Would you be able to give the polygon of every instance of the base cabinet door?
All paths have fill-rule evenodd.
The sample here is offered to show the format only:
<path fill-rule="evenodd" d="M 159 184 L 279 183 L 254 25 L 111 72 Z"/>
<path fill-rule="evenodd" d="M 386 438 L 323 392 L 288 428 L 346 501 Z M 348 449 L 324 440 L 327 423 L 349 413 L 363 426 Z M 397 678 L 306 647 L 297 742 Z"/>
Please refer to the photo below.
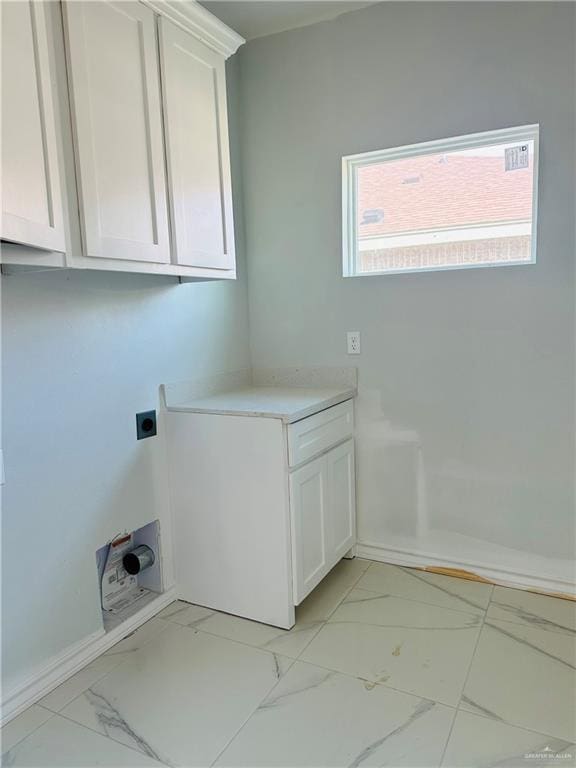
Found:
<path fill-rule="evenodd" d="M 336 561 L 340 560 L 349 549 L 355 544 L 356 538 L 355 481 L 355 468 L 354 441 L 351 439 L 342 445 L 335 448 L 326 455 L 329 514 L 329 534 L 330 548 L 332 559 Z"/>
<path fill-rule="evenodd" d="M 356 539 L 355 514 L 355 491 L 354 440 L 350 439 L 290 474 L 290 506 L 292 534 L 294 597 L 296 606 L 300 603 L 354 544 Z"/>
<path fill-rule="evenodd" d="M 2 49 L 2 81 L 1 85 L 2 141 L 1 165 L 2 207 L 1 238 L 12 242 L 52 251 L 66 251 L 60 176 L 56 138 L 56 129 L 49 49 L 49 33 L 44 3 L 21 0 L 21 2 L 1 2 Z"/>
<path fill-rule="evenodd" d="M 323 456 L 316 460 L 310 462 L 290 475 L 290 505 L 292 528 L 293 574 L 294 586 L 294 604 L 299 604 L 304 598 L 319 582 L 329 570 L 327 546 L 327 466 Z"/>
<path fill-rule="evenodd" d="M 69 0 L 63 3 L 67 52 L 70 76 L 72 113 L 78 175 L 80 211 L 85 253 L 88 257 L 145 262 L 170 263 L 170 252 L 162 128 L 159 70 L 154 12 L 139 2 L 76 2 Z"/>

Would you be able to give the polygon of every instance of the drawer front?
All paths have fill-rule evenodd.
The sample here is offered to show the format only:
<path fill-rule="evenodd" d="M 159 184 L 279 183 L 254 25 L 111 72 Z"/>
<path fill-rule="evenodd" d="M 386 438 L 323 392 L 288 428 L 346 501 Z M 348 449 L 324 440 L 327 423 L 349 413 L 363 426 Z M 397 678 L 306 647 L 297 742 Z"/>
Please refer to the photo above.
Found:
<path fill-rule="evenodd" d="M 310 459 L 349 437 L 353 434 L 354 425 L 353 416 L 353 401 L 349 400 L 295 423 L 288 425 L 288 458 L 290 467 L 294 467 Z"/>

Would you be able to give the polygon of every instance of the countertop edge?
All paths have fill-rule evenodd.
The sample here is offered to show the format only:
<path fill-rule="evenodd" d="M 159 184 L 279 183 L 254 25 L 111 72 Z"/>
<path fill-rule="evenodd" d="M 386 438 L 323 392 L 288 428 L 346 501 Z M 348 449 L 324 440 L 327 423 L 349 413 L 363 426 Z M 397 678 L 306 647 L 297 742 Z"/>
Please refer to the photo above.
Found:
<path fill-rule="evenodd" d="M 285 424 L 290 424 L 296 422 L 339 404 L 355 398 L 357 395 L 357 389 L 349 389 L 322 401 L 321 403 L 309 406 L 289 415 L 282 413 L 262 412 L 255 410 L 249 410 L 217 408 L 195 408 L 191 406 L 181 405 L 175 405 L 167 406 L 166 411 L 171 412 L 206 414 L 214 415 L 280 419 Z"/>

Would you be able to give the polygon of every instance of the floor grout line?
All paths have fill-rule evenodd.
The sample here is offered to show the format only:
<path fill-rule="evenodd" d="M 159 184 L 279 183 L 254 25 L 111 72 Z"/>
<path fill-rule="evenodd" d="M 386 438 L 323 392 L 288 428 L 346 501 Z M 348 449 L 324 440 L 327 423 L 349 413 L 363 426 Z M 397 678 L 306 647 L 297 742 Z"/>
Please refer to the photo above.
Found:
<path fill-rule="evenodd" d="M 325 619 L 321 619 L 309 622 L 312 632 L 312 627 L 317 624 L 316 630 L 310 639 L 296 657 L 280 650 L 276 650 L 260 645 L 252 644 L 238 639 L 215 633 L 197 626 L 185 625 L 173 623 L 177 626 L 210 636 L 225 640 L 256 650 L 290 659 L 295 662 L 299 660 L 301 655 L 315 638 L 327 623 L 329 619 L 337 609 L 345 598 L 355 586 L 351 585 L 341 600 Z M 281 630 L 281 628 L 276 628 L 287 633 L 284 635 L 279 635 L 279 640 L 288 636 L 291 630 Z M 220 614 L 223 615 L 242 619 L 242 617 L 238 617 L 231 614 Z M 252 621 L 256 624 L 260 623 L 253 620 L 245 619 L 247 621 Z M 221 612 L 215 611 L 217 614 Z"/>
<path fill-rule="evenodd" d="M 297 659 L 296 662 L 321 669 L 346 678 L 364 683 L 368 683 L 371 686 L 376 686 L 402 694 L 417 699 L 431 702 L 455 711 L 457 710 L 457 705 L 453 704 L 448 704 L 437 699 L 410 691 L 392 686 L 386 682 L 379 681 L 375 681 L 330 667 L 324 665 L 317 662 L 308 661 L 301 659 Z"/>
<path fill-rule="evenodd" d="M 120 741 L 107 734 L 97 730 L 88 725 L 81 723 L 62 713 L 54 713 L 54 715 L 63 719 L 79 727 L 89 731 L 112 742 L 132 751 L 141 756 L 143 755 L 152 760 L 156 760 L 133 746 Z M 166 766 L 170 768 L 170 765 L 161 761 L 156 761 L 161 765 Z"/>
<path fill-rule="evenodd" d="M 439 765 L 441 766 L 444 760 L 446 753 L 452 734 L 462 699 L 470 674 L 474 661 L 484 626 L 489 603 L 483 614 L 477 637 L 464 680 L 460 692 L 456 706 L 456 713 L 447 737 L 441 759 Z"/>
<path fill-rule="evenodd" d="M 476 611 L 467 610 L 440 605 L 438 603 L 434 603 L 388 592 L 386 593 L 363 587 L 359 587 L 357 583 L 354 588 L 376 595 L 380 595 L 383 597 L 391 597 L 432 607 L 459 613 L 463 613 L 467 615 L 480 616 L 486 611 L 489 605 L 485 608 L 479 606 Z"/>
<path fill-rule="evenodd" d="M 255 714 L 264 702 L 284 679 L 285 675 L 282 676 L 260 701 L 257 706 L 250 714 L 219 753 L 210 765 L 214 766 Z M 304 663 L 300 661 L 300 656 L 314 639 L 325 625 L 327 621 L 337 609 L 345 598 L 352 590 L 358 581 L 367 570 L 366 568 L 349 587 L 333 609 L 320 624 L 318 629 L 302 649 L 296 658 L 292 658 L 292 663 L 285 674 L 288 674 L 294 665 L 299 662 Z"/>
<path fill-rule="evenodd" d="M 458 709 L 456 708 L 453 714 L 452 721 L 449 728 L 444 745 L 440 759 L 438 763 L 438 768 L 442 768 L 446 754 L 449 743 L 451 739 L 452 734 L 458 713 Z"/>
<path fill-rule="evenodd" d="M 43 705 L 37 703 L 33 705 L 32 705 L 23 712 L 27 711 L 33 707 L 36 706 L 41 708 L 53 715 L 54 714 L 58 714 Z M 18 717 L 20 716 L 19 714 Z"/>
<path fill-rule="evenodd" d="M 292 659 L 294 661 L 299 660 L 301 655 L 315 638 L 331 617 L 354 588 L 370 566 L 367 567 L 358 576 L 348 587 L 333 609 L 322 619 L 315 621 L 306 622 L 304 624 L 319 625 L 311 638 L 296 656 L 292 656 L 280 650 L 273 650 L 264 646 L 248 643 L 238 639 L 215 633 L 195 625 L 181 624 L 167 617 L 158 616 L 161 620 L 180 627 L 190 629 L 211 636 L 237 643 L 247 647 L 282 656 Z M 262 623 L 252 619 L 246 619 L 243 617 L 214 610 L 212 614 L 227 616 L 233 619 L 238 619 L 251 622 L 258 625 L 262 625 Z M 269 625 L 263 625 L 285 633 L 284 635 L 280 635 L 279 638 L 287 637 L 291 631 Z M 197 604 L 190 603 L 186 605 L 195 606 Z"/>
<path fill-rule="evenodd" d="M 292 663 L 286 673 L 287 674 L 295 663 L 299 662 L 301 655 L 312 641 L 317 635 L 345 598 L 355 586 L 357 582 L 367 570 L 367 568 L 359 574 L 357 579 L 351 584 L 332 610 L 327 614 L 326 618 L 320 621 L 318 629 L 302 649 L 297 657 L 291 657 Z M 261 700 L 255 710 L 252 712 L 211 764 L 213 766 L 259 708 L 281 682 L 285 675 L 283 675 L 267 693 Z M 270 650 L 261 647 L 244 644 L 250 647 L 255 647 L 270 653 Z M 278 655 L 284 655 L 279 652 Z M 285 632 L 289 633 L 290 629 Z"/>
<path fill-rule="evenodd" d="M 260 708 L 261 706 L 266 700 L 280 684 L 284 678 L 290 671 L 294 665 L 298 662 L 298 658 L 284 657 L 286 658 L 290 658 L 291 662 L 290 666 L 286 671 L 274 684 L 260 700 L 255 708 L 250 713 L 231 737 L 222 749 L 216 756 L 214 760 L 210 764 L 211 767 L 215 765 L 220 758 Z M 257 650 L 262 650 L 268 653 L 273 653 L 270 651 L 256 647 Z M 248 647 L 254 648 L 256 646 L 249 646 L 243 643 L 239 643 Z M 225 640 L 230 638 L 221 638 Z"/>
<path fill-rule="evenodd" d="M 89 726 L 79 722 L 60 712 L 55 712 L 44 707 L 41 707 L 50 713 L 50 717 L 40 725 L 36 727 L 25 736 L 12 746 L 8 752 L 20 745 L 50 721 L 54 718 L 61 718 L 80 728 L 88 731 L 106 739 L 112 742 L 128 749 L 140 755 L 146 754 L 132 746 L 119 741 L 108 735 L 96 730 Z M 169 764 L 165 763 L 159 763 L 167 768 L 170 768 Z"/>
<path fill-rule="evenodd" d="M 119 667 L 130 660 L 130 655 L 129 657 L 117 660 L 115 664 L 94 680 L 81 691 L 67 702 L 58 710 L 54 710 L 44 704 L 40 704 L 41 699 L 36 704 L 55 714 L 60 714 L 63 710 L 82 696 L 95 685 L 99 684 L 102 680 L 113 672 L 116 673 Z M 89 668 L 91 663 L 108 655 L 108 651 L 98 656 L 91 662 L 59 685 L 65 685 L 74 678 L 75 675 Z M 131 652 L 132 653 L 144 647 L 162 635 L 166 630 L 157 633 L 141 644 L 138 648 Z M 135 634 L 138 630 L 134 631 L 118 642 L 116 645 Z M 45 696 L 48 696 L 55 692 L 61 686 L 58 686 Z M 110 650 L 116 646 L 112 646 Z"/>
<path fill-rule="evenodd" d="M 358 577 L 356 581 L 352 583 L 335 606 L 332 611 L 330 611 L 320 625 L 318 629 L 306 644 L 301 650 L 296 659 L 299 660 L 304 652 L 325 626 L 333 615 L 342 604 L 346 598 L 355 587 L 365 571 L 363 571 Z"/>
<path fill-rule="evenodd" d="M 140 750 L 119 740 L 108 734 L 98 731 L 93 728 L 78 721 L 63 713 L 63 710 L 90 690 L 93 685 L 102 681 L 103 677 L 101 677 L 85 689 L 63 707 L 59 712 L 55 712 L 44 707 L 43 708 L 50 712 L 52 716 L 59 716 L 76 725 L 86 729 L 103 737 L 119 745 L 130 749 L 140 755 L 146 754 Z M 272 656 L 279 655 L 287 659 L 291 662 L 285 674 L 286 674 L 296 661 L 295 657 L 289 657 L 280 653 L 276 653 L 272 651 L 225 637 L 206 632 L 197 628 L 171 622 L 169 622 L 180 630 L 189 629 L 195 634 L 200 633 L 249 648 L 256 651 L 261 651 Z M 232 741 L 264 701 L 281 681 L 285 675 L 282 675 L 279 679 L 275 681 L 257 705 L 212 762 L 211 766 L 218 760 L 221 754 L 225 751 Z M 164 634 L 160 632 L 148 641 L 143 644 L 146 645 L 158 636 Z M 119 665 L 117 665 L 103 676 L 106 676 L 111 672 L 117 670 Z M 160 763 L 169 767 L 168 763 Z"/>
<path fill-rule="evenodd" d="M 286 675 L 290 671 L 295 663 L 307 664 L 358 682 L 371 683 L 373 682 L 329 667 L 318 664 L 305 661 L 300 658 L 306 649 L 319 633 L 322 628 L 327 624 L 330 617 L 335 613 L 347 596 L 355 587 L 357 583 L 366 571 L 364 571 L 353 584 L 352 583 L 318 630 L 302 650 L 298 656 L 293 660 L 289 670 L 287 670 Z M 258 710 L 264 701 L 272 694 L 275 689 L 282 681 L 285 675 L 283 675 L 261 700 L 258 705 L 254 710 L 246 719 L 211 764 L 213 767 Z M 384 683 L 377 682 L 373 685 L 408 696 L 421 701 L 425 700 L 453 710 L 453 722 L 456 716 L 457 710 L 455 706 L 446 704 L 433 699 L 387 685 Z"/>
<path fill-rule="evenodd" d="M 496 618 L 492 616 L 486 616 L 490 621 L 499 623 L 510 624 L 522 627 L 528 630 L 533 630 L 547 632 L 566 637 L 572 637 L 576 635 L 576 630 L 569 627 L 562 629 L 557 629 L 545 626 L 535 625 L 525 621 L 515 621 L 512 619 Z"/>
<path fill-rule="evenodd" d="M 473 668 L 481 639 L 488 622 L 488 611 L 494 603 L 495 584 L 491 584 L 487 606 L 476 611 L 448 607 L 400 595 L 393 595 L 357 586 L 362 579 L 379 562 L 369 561 L 368 566 L 360 571 L 356 578 L 351 580 L 349 585 L 342 585 L 343 592 L 332 609 L 323 614 L 323 619 L 308 622 L 312 628 L 317 624 L 317 628 L 296 656 L 287 654 L 280 650 L 275 650 L 259 645 L 249 643 L 219 634 L 207 631 L 199 627 L 179 623 L 170 618 L 156 614 L 147 621 L 159 619 L 168 626 L 174 626 L 180 629 L 191 629 L 194 634 L 202 634 L 286 659 L 290 664 L 285 671 L 272 685 L 218 753 L 210 765 L 214 766 L 266 700 L 280 684 L 296 663 L 307 664 L 349 679 L 371 684 L 417 699 L 432 702 L 453 711 L 451 723 L 438 765 L 443 765 L 459 712 L 482 718 L 495 723 L 499 722 L 506 726 L 519 729 L 549 739 L 553 739 L 565 743 L 570 747 L 575 746 L 571 741 L 554 736 L 502 719 L 497 720 L 487 714 L 464 709 L 462 700 Z M 476 627 L 466 627 L 478 629 L 477 636 L 456 704 L 448 704 L 429 697 L 395 687 L 384 682 L 376 682 L 314 662 L 304 661 L 302 657 L 310 645 L 315 640 L 350 594 L 356 588 L 361 589 L 371 594 L 392 597 L 421 605 L 447 610 L 470 617 L 477 617 L 481 620 Z M 99 684 L 113 672 L 115 672 L 137 652 L 163 636 L 165 630 L 161 630 L 145 640 L 135 648 L 125 652 L 126 656 L 118 659 L 115 663 L 58 710 L 53 709 L 37 701 L 21 713 L 21 715 L 34 705 L 42 709 L 50 715 L 45 721 L 33 729 L 10 748 L 15 749 L 34 734 L 54 717 L 61 717 L 77 726 L 107 739 L 140 755 L 146 754 L 139 749 L 116 739 L 109 735 L 77 721 L 62 713 L 66 708 L 89 691 L 94 686 Z M 572 632 L 564 632 L 543 627 L 531 627 L 563 636 L 570 636 Z M 493 619 L 516 626 L 528 627 L 526 622 L 503 619 Z M 107 655 L 114 657 L 113 647 L 96 658 L 90 664 Z M 118 641 L 117 645 L 123 642 L 129 637 L 138 633 L 141 626 Z M 285 634 L 279 635 L 279 640 L 289 636 L 290 630 L 277 629 Z M 242 619 L 243 618 L 215 611 L 213 613 Z M 89 668 L 89 664 L 77 671 L 77 674 Z M 70 677 L 61 686 L 72 680 L 74 676 Z M 120 658 L 124 652 L 117 653 Z M 385 628 L 387 625 L 376 625 Z M 401 570 L 401 566 L 393 566 Z M 192 606 L 192 602 L 184 604 Z M 357 560 L 366 560 L 364 557 Z"/>
<path fill-rule="evenodd" d="M 115 671 L 119 665 L 124 662 L 120 662 L 110 669 L 105 671 L 77 694 L 73 696 L 70 700 L 65 702 L 59 709 L 53 709 L 45 704 L 38 704 L 54 714 L 58 714 L 93 686 L 100 682 L 105 677 L 113 671 Z M 74 675 L 65 681 L 60 685 L 66 685 L 69 681 L 73 679 Z M 49 696 L 59 688 L 56 688 L 45 696 Z M 80 672 L 88 668 L 87 664 Z"/>
<path fill-rule="evenodd" d="M 528 732 L 550 739 L 554 739 L 565 742 L 572 746 L 576 746 L 576 741 L 572 742 L 568 739 L 564 739 L 558 736 L 535 730 L 511 721 L 498 718 L 496 719 L 488 715 L 481 712 L 477 712 L 461 708 L 460 704 L 457 705 L 457 712 L 460 713 L 470 715 L 474 717 L 479 717 L 490 722 L 508 727 L 516 728 Z"/>
<path fill-rule="evenodd" d="M 185 625 L 180 625 L 182 629 L 186 629 L 215 638 L 235 643 L 242 646 L 273 655 L 282 656 L 282 657 L 296 661 L 298 657 L 289 654 L 280 650 L 275 650 L 259 645 L 253 644 L 234 638 L 214 633 L 207 630 Z M 315 637 L 322 627 L 324 622 L 318 622 L 318 627 L 313 637 Z"/>
<path fill-rule="evenodd" d="M 259 709 L 264 701 L 267 699 L 280 683 L 284 677 L 283 674 L 268 691 L 264 697 L 259 701 L 257 705 L 250 713 L 226 743 L 224 747 L 220 750 L 214 759 L 210 764 L 210 768 L 216 764 L 216 763 L 244 728 Z M 292 663 L 296 663 L 294 659 Z M 286 675 L 289 671 L 287 669 Z"/>
<path fill-rule="evenodd" d="M 20 717 L 23 713 L 35 706 L 39 707 L 48 713 L 49 713 L 49 717 L 43 722 L 35 727 L 28 733 L 12 745 L 9 750 L 4 751 L 0 751 L 1 755 L 3 755 L 15 748 L 24 741 L 30 736 L 41 728 L 51 719 L 57 714 L 58 714 L 47 708 L 38 704 L 34 704 L 29 707 L 21 713 L 16 717 Z M 10 724 L 8 722 L 2 729 L 8 725 Z"/>
<path fill-rule="evenodd" d="M 290 658 L 295 662 L 297 661 L 321 668 L 334 673 L 339 674 L 354 680 L 364 680 L 364 678 L 334 669 L 315 662 L 306 661 L 302 659 L 302 655 L 324 627 L 329 623 L 329 620 L 342 604 L 353 589 L 356 588 L 359 581 L 371 567 L 372 563 L 367 568 L 363 570 L 351 584 L 332 610 L 325 619 L 320 621 L 318 629 L 302 649 L 296 657 L 291 657 L 279 651 L 271 651 L 270 649 L 259 646 L 246 643 L 242 641 L 218 635 L 196 627 L 186 627 L 197 632 L 201 632 L 205 634 L 238 643 L 242 645 L 269 653 L 276 653 L 286 658 Z M 381 685 L 391 690 L 421 699 L 432 701 L 437 704 L 457 710 L 458 704 L 447 704 L 443 702 L 402 689 L 394 687 L 385 683 L 374 683 L 377 685 Z M 480 618 L 481 622 L 478 628 L 479 632 L 472 656 L 473 659 L 487 609 L 473 613 L 452 609 L 445 609 L 468 616 L 476 616 Z M 411 602 L 430 606 L 428 607 L 442 608 L 442 606 L 435 605 L 428 603 L 398 596 L 394 596 L 400 599 L 405 599 Z M 472 662 L 471 660 L 468 670 L 468 675 Z M 475 627 L 472 626 L 465 629 L 472 629 Z M 179 624 L 180 627 L 187 626 Z M 290 631 L 286 629 L 286 634 Z M 373 682 L 367 680 L 364 682 Z"/>

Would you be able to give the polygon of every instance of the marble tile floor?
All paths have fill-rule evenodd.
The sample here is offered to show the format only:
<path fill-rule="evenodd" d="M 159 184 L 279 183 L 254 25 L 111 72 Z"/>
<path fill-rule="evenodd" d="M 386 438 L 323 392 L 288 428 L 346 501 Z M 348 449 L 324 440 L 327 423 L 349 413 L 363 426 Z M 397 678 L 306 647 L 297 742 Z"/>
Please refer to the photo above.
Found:
<path fill-rule="evenodd" d="M 90 767 L 95 766 L 238 766 L 255 767 L 384 766 L 414 768 L 485 766 L 576 766 L 576 602 L 358 559 L 342 561 L 297 610 L 297 624 L 289 632 L 177 601 L 5 726 L 2 732 L 2 766 Z"/>

